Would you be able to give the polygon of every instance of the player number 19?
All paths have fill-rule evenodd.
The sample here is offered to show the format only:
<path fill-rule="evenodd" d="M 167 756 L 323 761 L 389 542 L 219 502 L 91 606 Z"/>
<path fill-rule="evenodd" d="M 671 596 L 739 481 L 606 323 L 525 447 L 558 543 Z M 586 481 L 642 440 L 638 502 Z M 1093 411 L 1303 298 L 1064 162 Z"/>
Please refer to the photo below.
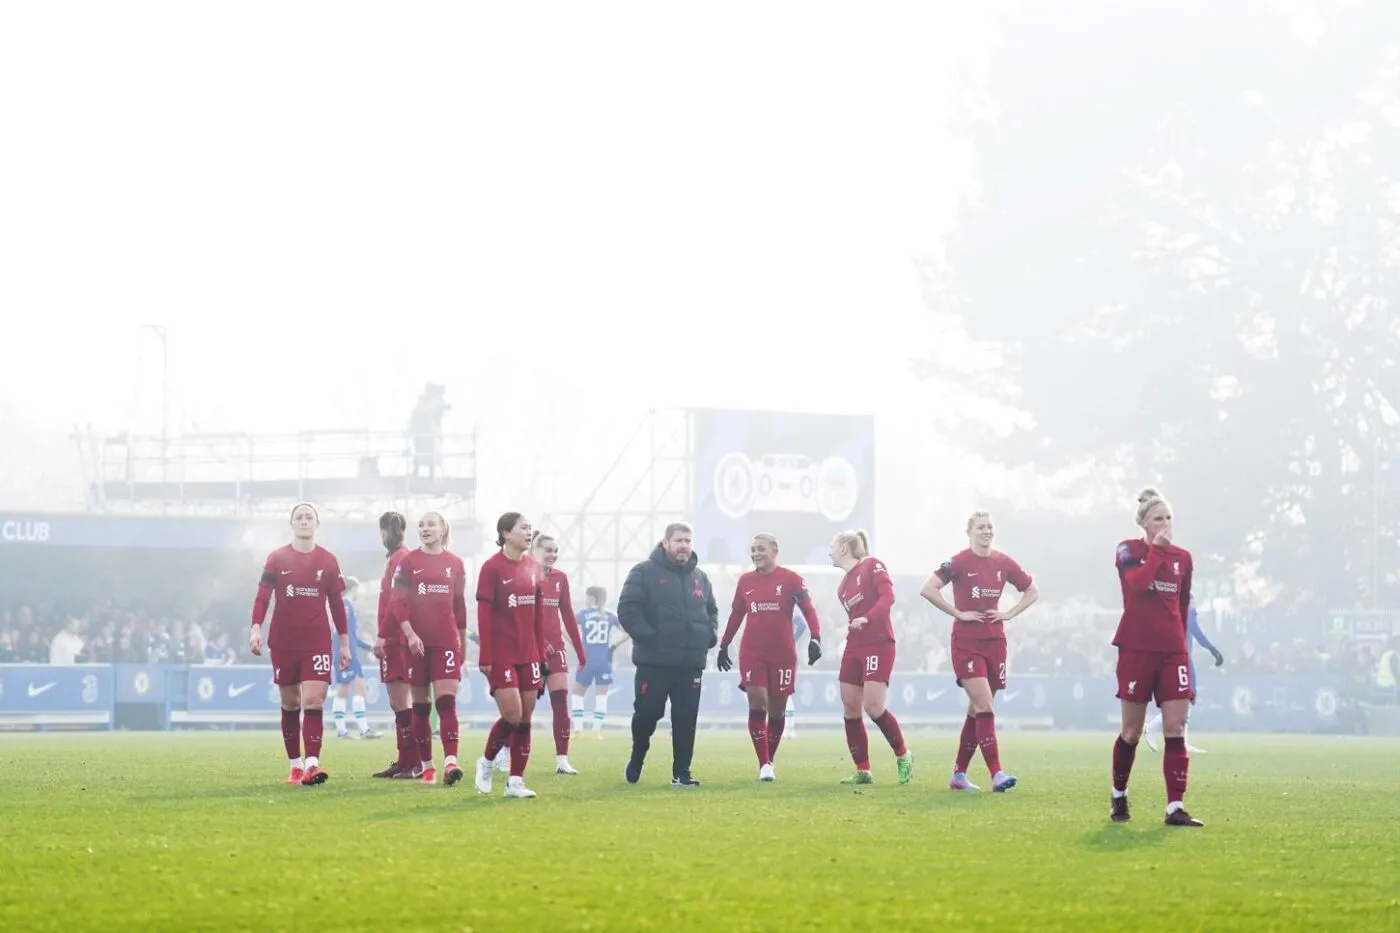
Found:
<path fill-rule="evenodd" d="M 1185 665 L 1178 665 L 1178 678 L 1180 686 L 1184 689 L 1188 689 L 1190 685 L 1189 667 Z"/>
<path fill-rule="evenodd" d="M 793 680 L 793 669 L 778 669 L 778 675 L 779 685 L 782 687 L 787 687 L 791 685 Z"/>

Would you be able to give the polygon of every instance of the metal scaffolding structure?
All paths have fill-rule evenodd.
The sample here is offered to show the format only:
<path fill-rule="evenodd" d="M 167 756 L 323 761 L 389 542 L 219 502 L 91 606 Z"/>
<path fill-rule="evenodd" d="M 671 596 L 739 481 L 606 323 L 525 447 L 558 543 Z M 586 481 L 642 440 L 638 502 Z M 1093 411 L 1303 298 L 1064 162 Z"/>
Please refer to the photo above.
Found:
<path fill-rule="evenodd" d="M 253 517 L 284 514 L 300 501 L 314 502 L 323 516 L 352 520 L 372 519 L 389 508 L 409 513 L 432 508 L 474 524 L 477 487 L 477 452 L 475 433 L 410 437 L 405 432 L 345 431 L 305 431 L 286 435 L 224 434 L 187 434 L 166 438 L 157 436 L 73 434 L 82 461 L 88 511 L 123 514 L 167 514 Z"/>
<path fill-rule="evenodd" d="M 559 566 L 569 574 L 576 605 L 582 606 L 583 587 L 590 585 L 606 586 L 612 603 L 630 566 L 647 557 L 668 522 L 684 519 L 691 500 L 692 432 L 689 412 L 681 410 L 653 410 L 644 417 L 600 480 L 577 510 L 550 513 L 543 516 L 543 526 L 557 530 L 561 552 Z M 604 489 L 620 489 L 621 494 L 604 497 Z"/>

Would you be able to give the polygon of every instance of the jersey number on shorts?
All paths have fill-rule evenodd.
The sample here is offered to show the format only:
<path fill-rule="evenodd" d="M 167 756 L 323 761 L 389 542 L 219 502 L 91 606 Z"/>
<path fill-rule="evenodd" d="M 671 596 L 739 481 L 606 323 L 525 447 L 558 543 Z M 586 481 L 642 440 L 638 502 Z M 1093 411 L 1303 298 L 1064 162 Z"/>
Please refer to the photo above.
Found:
<path fill-rule="evenodd" d="M 320 674 L 330 673 L 331 667 L 329 654 L 320 654 L 313 656 L 313 669 L 315 673 Z"/>
<path fill-rule="evenodd" d="M 998 680 L 1005 683 L 1006 677 L 1006 662 L 999 662 L 998 667 Z"/>
<path fill-rule="evenodd" d="M 445 669 L 450 672 L 450 671 L 454 670 L 456 661 L 455 656 L 455 652 L 450 649 L 444 650 Z"/>
<path fill-rule="evenodd" d="M 878 672 L 880 665 L 880 657 L 876 655 L 866 657 L 865 670 L 868 673 Z"/>
<path fill-rule="evenodd" d="M 538 680 L 541 676 L 541 666 L 539 662 L 531 662 L 532 679 Z"/>
<path fill-rule="evenodd" d="M 778 678 L 779 686 L 786 687 L 792 685 L 793 675 L 793 670 L 789 669 L 778 669 Z"/>
<path fill-rule="evenodd" d="M 1184 689 L 1188 689 L 1190 685 L 1189 667 L 1181 664 L 1178 668 L 1178 678 L 1180 686 Z"/>

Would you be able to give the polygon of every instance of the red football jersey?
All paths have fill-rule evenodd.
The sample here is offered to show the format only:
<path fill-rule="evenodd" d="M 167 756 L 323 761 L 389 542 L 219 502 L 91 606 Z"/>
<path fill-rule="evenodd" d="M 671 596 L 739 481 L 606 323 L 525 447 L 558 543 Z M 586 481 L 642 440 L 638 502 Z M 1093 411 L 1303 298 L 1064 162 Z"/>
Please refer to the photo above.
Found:
<path fill-rule="evenodd" d="M 531 664 L 543 660 L 544 641 L 541 583 L 544 570 L 535 559 L 527 555 L 514 562 L 499 552 L 482 563 L 476 596 L 478 607 L 478 631 L 480 642 L 480 666 Z"/>
<path fill-rule="evenodd" d="M 579 628 L 572 604 L 569 582 L 565 573 L 556 568 L 544 570 L 541 585 L 543 628 L 546 648 L 562 651 L 567 637 L 568 643 L 572 645 L 578 658 L 585 658 L 585 653 Z"/>
<path fill-rule="evenodd" d="M 783 567 L 778 567 L 767 573 L 752 570 L 742 575 L 737 582 L 729 619 L 721 643 L 726 646 L 731 643 L 741 623 L 747 618 L 739 655 L 759 661 L 791 662 L 796 653 L 793 617 L 795 608 L 800 608 L 814 639 L 820 640 L 820 626 L 803 578 L 795 572 Z"/>
<path fill-rule="evenodd" d="M 953 585 L 953 605 L 960 611 L 990 612 L 998 609 L 1004 587 L 1008 584 L 1023 593 L 1033 582 L 1031 576 L 1025 572 L 1015 560 L 1002 552 L 994 550 L 984 557 L 978 555 L 969 548 L 960 552 L 940 566 L 935 572 L 942 581 Z M 1005 640 L 1004 623 L 966 622 L 954 619 L 951 637 L 957 641 Z"/>
<path fill-rule="evenodd" d="M 410 549 L 402 546 L 388 556 L 381 580 L 381 588 L 378 599 L 377 628 L 378 637 L 383 638 L 387 644 L 396 644 L 402 640 L 401 630 L 393 623 L 389 610 L 395 569 L 404 556 L 410 553 Z"/>
<path fill-rule="evenodd" d="M 402 640 L 401 622 L 408 620 L 413 631 L 427 646 L 441 648 L 460 648 L 458 629 L 466 628 L 467 618 L 465 602 L 465 567 L 460 557 L 447 551 L 431 554 L 416 548 L 400 558 L 395 570 L 390 605 L 392 624 L 399 629 Z"/>
<path fill-rule="evenodd" d="M 1183 653 L 1187 651 L 1187 625 L 1194 564 L 1189 552 L 1173 544 L 1164 547 L 1154 546 L 1141 539 L 1131 539 L 1120 543 L 1115 554 L 1125 609 L 1111 644 L 1128 650 Z"/>
<path fill-rule="evenodd" d="M 345 585 L 337 559 L 331 552 L 317 545 L 310 552 L 299 552 L 289 544 L 269 553 L 258 588 L 252 619 L 253 625 L 260 625 L 266 616 L 268 604 L 275 598 L 267 644 L 270 649 L 294 651 L 330 651 L 331 638 L 327 615 L 328 600 L 331 618 L 342 635 L 346 630 L 343 596 Z"/>
<path fill-rule="evenodd" d="M 876 558 L 867 556 L 846 573 L 838 587 L 838 598 L 848 615 L 848 621 L 864 616 L 868 621 L 862 628 L 851 630 L 847 640 L 847 650 L 895 641 L 890 615 L 894 602 L 893 586 L 885 565 Z"/>

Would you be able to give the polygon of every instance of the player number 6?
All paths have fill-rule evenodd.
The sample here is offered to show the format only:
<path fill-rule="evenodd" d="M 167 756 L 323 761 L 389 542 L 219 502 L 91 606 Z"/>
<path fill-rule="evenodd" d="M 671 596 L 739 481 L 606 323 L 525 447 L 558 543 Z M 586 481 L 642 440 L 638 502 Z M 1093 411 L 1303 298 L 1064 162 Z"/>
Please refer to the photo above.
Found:
<path fill-rule="evenodd" d="M 1189 667 L 1181 664 L 1178 668 L 1178 678 L 1180 686 L 1185 689 L 1190 687 Z"/>

